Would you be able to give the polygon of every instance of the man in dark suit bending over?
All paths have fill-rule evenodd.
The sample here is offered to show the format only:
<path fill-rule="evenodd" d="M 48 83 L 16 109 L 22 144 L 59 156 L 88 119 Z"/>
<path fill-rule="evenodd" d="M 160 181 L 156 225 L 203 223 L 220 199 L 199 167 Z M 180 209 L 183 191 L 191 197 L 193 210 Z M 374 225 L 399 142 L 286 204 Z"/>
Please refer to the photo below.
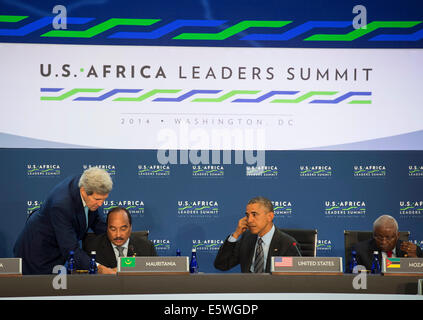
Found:
<path fill-rule="evenodd" d="M 22 274 L 51 274 L 55 266 L 64 264 L 68 258 L 70 251 L 74 251 L 74 256 L 77 269 L 86 270 L 89 265 L 89 257 L 79 246 L 79 242 L 89 228 L 97 234 L 104 233 L 107 227 L 98 210 L 112 190 L 113 184 L 111 177 L 105 170 L 94 167 L 88 169 L 81 174 L 69 177 L 54 187 L 38 211 L 31 213 L 14 246 L 14 256 L 22 258 Z M 102 267 L 98 267 L 101 274 Z"/>
<path fill-rule="evenodd" d="M 220 248 L 215 260 L 214 265 L 218 270 L 226 271 L 240 264 L 242 272 L 246 273 L 251 272 L 257 273 L 270 272 L 271 256 L 298 256 L 299 252 L 295 246 L 296 240 L 287 234 L 277 229 L 273 223 L 274 214 L 273 209 L 273 205 L 269 199 L 262 197 L 255 197 L 249 201 L 246 207 L 245 217 L 241 218 L 238 223 L 236 230 L 225 241 Z"/>
<path fill-rule="evenodd" d="M 90 250 L 96 250 L 96 262 L 109 268 L 107 273 L 116 273 L 117 269 L 117 261 L 119 257 L 136 256 L 158 256 L 152 242 L 145 239 L 131 237 L 132 229 L 132 222 L 131 215 L 125 207 L 116 207 L 108 212 L 107 219 L 107 233 L 97 236 L 96 238 L 90 246 Z"/>

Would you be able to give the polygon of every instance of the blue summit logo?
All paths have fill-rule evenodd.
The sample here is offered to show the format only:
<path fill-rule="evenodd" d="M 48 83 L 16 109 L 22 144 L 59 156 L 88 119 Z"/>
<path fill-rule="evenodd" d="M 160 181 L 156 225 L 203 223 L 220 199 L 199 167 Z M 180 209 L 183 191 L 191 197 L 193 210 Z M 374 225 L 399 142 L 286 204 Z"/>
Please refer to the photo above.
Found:
<path fill-rule="evenodd" d="M 169 177 L 170 175 L 170 166 L 168 165 L 156 164 L 139 164 L 137 168 L 137 175 L 140 177 Z"/>
<path fill-rule="evenodd" d="M 423 177 L 423 165 L 418 165 L 420 166 L 414 165 L 410 165 L 408 168 L 408 176 L 411 177 Z"/>
<path fill-rule="evenodd" d="M 116 166 L 112 164 L 83 164 L 83 170 L 86 170 L 90 168 L 94 167 L 105 170 L 107 172 L 112 176 L 116 174 Z"/>
<path fill-rule="evenodd" d="M 292 205 L 291 201 L 278 200 L 276 201 L 271 201 L 274 207 L 274 212 L 275 218 L 285 217 L 284 218 L 292 217 L 293 212 L 292 209 Z"/>
<path fill-rule="evenodd" d="M 178 201 L 178 209 L 177 209 L 179 217 L 217 217 L 219 213 L 219 205 L 217 201 L 211 200 L 205 200 L 189 201 L 186 200 L 182 201 Z"/>
<path fill-rule="evenodd" d="M 299 176 L 302 177 L 331 177 L 332 175 L 332 167 L 328 165 L 301 165 L 299 168 Z"/>
<path fill-rule="evenodd" d="M 157 251 L 169 251 L 171 247 L 171 241 L 168 239 L 152 239 L 154 240 L 150 240 L 153 242 L 154 246 Z"/>
<path fill-rule="evenodd" d="M 198 251 L 215 251 L 219 250 L 220 246 L 222 245 L 224 241 L 219 239 L 207 239 L 205 240 L 192 240 L 192 247 L 196 249 Z"/>
<path fill-rule="evenodd" d="M 246 166 L 246 176 L 249 177 L 277 177 L 278 175 L 278 167 L 275 165 L 265 165 L 261 166 Z"/>
<path fill-rule="evenodd" d="M 144 206 L 144 202 L 141 200 L 105 200 L 103 206 L 103 211 L 104 215 L 108 215 L 106 214 L 112 209 L 119 206 L 119 207 L 123 207 L 127 209 L 133 218 L 134 217 L 142 217 L 144 214 L 145 210 Z"/>
<path fill-rule="evenodd" d="M 382 165 L 355 165 L 353 168 L 353 173 L 354 177 L 385 177 L 386 175 L 386 166 Z"/>
<path fill-rule="evenodd" d="M 423 217 L 423 201 L 419 200 L 421 201 L 400 201 L 400 206 L 399 213 L 401 217 Z"/>
<path fill-rule="evenodd" d="M 364 217 L 366 214 L 366 203 L 363 201 L 352 201 L 349 200 L 345 201 L 325 201 L 324 206 L 324 213 L 326 217 Z"/>
<path fill-rule="evenodd" d="M 59 164 L 27 164 L 27 175 L 30 176 L 59 176 L 61 172 L 61 168 Z"/>
<path fill-rule="evenodd" d="M 224 175 L 224 166 L 222 165 L 193 165 L 192 168 L 192 176 L 195 177 L 223 177 Z"/>

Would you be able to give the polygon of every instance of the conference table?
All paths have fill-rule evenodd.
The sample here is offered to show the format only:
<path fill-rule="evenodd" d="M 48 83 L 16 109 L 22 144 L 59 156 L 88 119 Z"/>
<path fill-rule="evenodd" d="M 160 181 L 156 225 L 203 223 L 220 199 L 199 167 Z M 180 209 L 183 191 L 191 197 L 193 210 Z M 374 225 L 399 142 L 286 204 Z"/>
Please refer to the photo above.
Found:
<path fill-rule="evenodd" d="M 56 275 L 29 275 L 9 277 L 0 277 L 0 298 L 37 297 L 106 296 L 136 295 L 140 297 L 144 295 L 180 295 L 217 294 L 338 294 L 355 294 L 358 298 L 361 294 L 374 295 L 401 295 L 405 297 L 417 296 L 419 279 L 423 279 L 423 275 L 404 276 L 388 275 L 367 275 L 366 289 L 354 289 L 353 282 L 355 275 L 350 274 L 328 275 L 287 275 L 224 273 L 197 274 L 180 274 L 122 275 L 79 274 L 66 276 L 66 289 L 55 289 L 53 285 Z"/>

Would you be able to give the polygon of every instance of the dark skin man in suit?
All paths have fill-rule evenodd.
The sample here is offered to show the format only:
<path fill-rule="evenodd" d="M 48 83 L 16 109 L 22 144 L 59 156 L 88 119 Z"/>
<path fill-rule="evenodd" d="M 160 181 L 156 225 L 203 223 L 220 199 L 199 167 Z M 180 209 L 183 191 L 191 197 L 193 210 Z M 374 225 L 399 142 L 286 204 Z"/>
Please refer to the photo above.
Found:
<path fill-rule="evenodd" d="M 243 273 L 252 272 L 255 249 L 258 237 L 271 237 L 271 239 L 267 239 L 267 252 L 263 254 L 267 256 L 264 269 L 259 272 L 270 272 L 271 256 L 298 256 L 297 250 L 292 244 L 296 242 L 294 238 L 283 232 L 274 226 L 273 221 L 274 215 L 272 202 L 268 199 L 263 197 L 255 197 L 249 201 L 246 207 L 245 216 L 239 220 L 236 229 L 225 241 L 220 248 L 215 260 L 214 265 L 218 270 L 226 271 L 239 264 Z M 254 273 L 256 271 L 254 266 Z"/>

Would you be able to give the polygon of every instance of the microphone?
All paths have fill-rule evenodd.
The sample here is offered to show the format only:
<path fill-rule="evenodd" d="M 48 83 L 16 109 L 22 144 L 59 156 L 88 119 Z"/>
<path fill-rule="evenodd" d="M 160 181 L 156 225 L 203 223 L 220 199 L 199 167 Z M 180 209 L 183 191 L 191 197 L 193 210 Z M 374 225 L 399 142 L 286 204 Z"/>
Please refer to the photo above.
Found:
<path fill-rule="evenodd" d="M 296 249 L 297 252 L 300 257 L 302 257 L 301 253 L 297 246 L 297 244 L 298 243 L 294 242 L 292 244 Z"/>

